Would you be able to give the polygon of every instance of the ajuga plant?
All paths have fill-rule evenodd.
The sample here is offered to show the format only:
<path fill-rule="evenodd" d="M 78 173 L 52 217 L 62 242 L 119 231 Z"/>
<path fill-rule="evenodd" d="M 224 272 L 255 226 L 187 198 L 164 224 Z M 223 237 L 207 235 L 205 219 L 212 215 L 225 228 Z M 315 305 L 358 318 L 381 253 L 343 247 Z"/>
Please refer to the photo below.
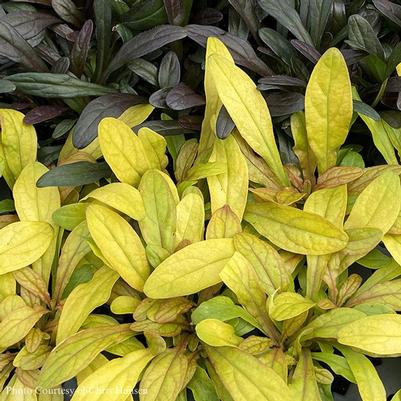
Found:
<path fill-rule="evenodd" d="M 327 50 L 316 65 L 306 88 L 305 110 L 291 116 L 291 131 L 294 141 L 291 162 L 283 163 L 274 136 L 268 106 L 250 77 L 235 62 L 221 40 L 209 37 L 205 65 L 206 107 L 200 139 L 166 138 L 147 127 L 136 128 L 148 115 L 146 104 L 134 106 L 120 116 L 101 119 L 96 140 L 80 151 L 68 140 L 60 153 L 59 166 L 51 170 L 36 161 L 36 140 L 34 127 L 24 124 L 21 112 L 1 109 L 1 150 L 3 175 L 12 190 L 16 214 L 3 217 L 0 233 L 0 296 L 1 400 L 62 399 L 62 384 L 73 377 L 79 383 L 72 401 L 124 401 L 136 393 L 141 401 L 174 400 L 271 401 L 281 400 L 324 401 L 333 399 L 331 384 L 338 375 L 357 385 L 363 401 L 386 401 L 386 391 L 374 366 L 373 358 L 401 356 L 401 307 L 399 299 L 401 268 L 400 211 L 401 205 L 400 168 L 397 162 L 365 168 L 354 154 L 342 165 L 349 149 L 344 146 L 349 130 L 358 117 L 353 108 L 353 98 L 358 96 L 352 86 L 344 58 L 336 48 Z M 103 174 L 98 176 L 89 168 L 79 187 L 72 187 L 67 171 L 102 158 Z M 222 124 L 222 107 L 234 124 Z M 225 130 L 227 139 L 217 139 L 216 131 Z M 391 141 L 379 151 L 394 152 Z M 360 114 L 369 126 L 376 123 L 367 116 Z M 63 187 L 52 186 L 55 176 Z"/>

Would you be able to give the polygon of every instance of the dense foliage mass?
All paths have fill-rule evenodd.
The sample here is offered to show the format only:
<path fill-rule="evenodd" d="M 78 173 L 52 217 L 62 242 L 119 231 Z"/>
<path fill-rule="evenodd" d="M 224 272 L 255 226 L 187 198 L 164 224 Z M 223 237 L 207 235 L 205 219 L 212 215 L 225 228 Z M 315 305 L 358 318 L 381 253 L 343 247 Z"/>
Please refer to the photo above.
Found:
<path fill-rule="evenodd" d="M 95 0 L 94 4 L 41 0 L 33 3 L 11 2 L 0 5 L 0 92 L 0 173 L 0 401 L 63 401 L 63 384 L 73 378 L 77 385 L 72 401 L 189 401 L 331 401 L 336 382 L 355 383 L 363 401 L 401 401 L 401 394 L 387 391 L 375 367 L 380 358 L 401 357 L 401 165 L 401 100 L 401 46 L 400 41 L 401 5 L 387 0 L 346 0 L 149 1 Z"/>

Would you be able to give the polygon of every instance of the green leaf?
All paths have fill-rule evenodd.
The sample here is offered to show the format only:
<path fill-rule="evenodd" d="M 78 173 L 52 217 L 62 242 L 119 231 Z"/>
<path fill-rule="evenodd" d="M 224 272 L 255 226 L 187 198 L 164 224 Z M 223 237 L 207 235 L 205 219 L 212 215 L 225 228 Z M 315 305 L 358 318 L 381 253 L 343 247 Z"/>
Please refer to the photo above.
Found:
<path fill-rule="evenodd" d="M 37 181 L 37 185 L 39 188 L 51 186 L 71 186 L 73 187 L 83 185 L 91 184 L 98 181 L 102 178 L 111 176 L 111 171 L 108 165 L 104 162 L 94 163 L 83 161 L 59 166 L 52 169 L 46 173 Z"/>
<path fill-rule="evenodd" d="M 313 44 L 311 37 L 308 32 L 303 25 L 301 19 L 299 15 L 294 8 L 294 3 L 290 0 L 284 0 L 279 2 L 272 0 L 259 0 L 258 2 L 261 7 L 269 14 L 275 18 L 278 22 L 286 28 L 298 39 L 312 46 Z"/>
<path fill-rule="evenodd" d="M 305 101 L 305 113 L 308 142 L 317 160 L 318 165 L 319 175 L 323 173 L 331 167 L 336 166 L 337 155 L 337 151 L 344 142 L 347 136 L 353 113 L 351 84 L 347 66 L 341 53 L 338 49 L 332 48 L 325 52 L 316 65 L 312 73 L 306 90 Z"/>
<path fill-rule="evenodd" d="M 82 96 L 100 96 L 111 93 L 116 93 L 115 89 L 83 81 L 66 74 L 46 73 L 40 73 L 30 72 L 28 73 L 20 73 L 8 76 L 7 79 L 13 83 L 16 86 L 17 90 L 29 95 L 47 98 L 74 98 Z"/>
<path fill-rule="evenodd" d="M 386 392 L 383 384 L 373 364 L 367 357 L 356 352 L 346 347 L 336 346 L 345 357 L 355 378 L 359 392 L 363 401 L 386 401 Z"/>
<path fill-rule="evenodd" d="M 272 202 L 263 202 L 265 203 L 248 204 L 245 214 L 244 219 L 250 223 L 259 233 L 267 238 L 274 244 L 285 250 L 292 252 L 309 255 L 322 255 L 338 251 L 344 248 L 348 241 L 348 237 L 346 233 L 327 220 L 318 215 L 299 210 L 292 207 L 279 205 Z"/>

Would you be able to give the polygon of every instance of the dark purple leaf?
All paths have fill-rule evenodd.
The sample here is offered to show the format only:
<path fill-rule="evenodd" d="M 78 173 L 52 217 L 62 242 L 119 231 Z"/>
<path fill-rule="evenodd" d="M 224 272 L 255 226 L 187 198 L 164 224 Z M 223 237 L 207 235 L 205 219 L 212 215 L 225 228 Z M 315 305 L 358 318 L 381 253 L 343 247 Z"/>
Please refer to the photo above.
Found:
<path fill-rule="evenodd" d="M 65 21 L 77 27 L 80 27 L 83 20 L 83 15 L 79 9 L 76 6 L 72 0 L 52 0 L 51 3 L 53 8 L 57 15 Z"/>
<path fill-rule="evenodd" d="M 208 37 L 213 36 L 217 36 L 228 48 L 236 63 L 253 71 L 261 75 L 273 75 L 273 71 L 260 59 L 257 56 L 249 42 L 228 33 L 217 27 L 197 25 L 192 24 L 185 27 L 189 37 L 201 46 L 206 47 Z"/>
<path fill-rule="evenodd" d="M 211 8 L 204 8 L 198 13 L 193 17 L 192 21 L 194 24 L 207 25 L 211 25 L 216 24 L 222 20 L 223 18 L 223 14 L 218 10 Z"/>
<path fill-rule="evenodd" d="M 37 124 L 46 121 L 50 120 L 61 115 L 68 110 L 68 106 L 62 105 L 58 106 L 58 105 L 53 106 L 49 105 L 42 105 L 37 107 L 36 107 L 27 113 L 24 118 L 24 122 L 27 124 Z"/>
<path fill-rule="evenodd" d="M 373 3 L 376 8 L 385 16 L 392 21 L 392 22 L 401 27 L 401 7 L 400 5 L 388 0 L 373 0 Z"/>
<path fill-rule="evenodd" d="M 28 42 L 30 46 L 34 47 L 42 41 L 45 29 L 50 26 L 61 22 L 59 19 L 50 14 L 35 12 L 19 11 L 17 12 L 11 12 L 0 18 L 0 21 L 5 21 L 10 25 Z"/>
<path fill-rule="evenodd" d="M 21 64 L 33 71 L 47 71 L 47 67 L 42 60 L 28 43 L 11 25 L 0 19 L 0 56 L 3 56 L 10 60 Z"/>
<path fill-rule="evenodd" d="M 296 39 L 292 39 L 291 42 L 292 46 L 305 57 L 315 65 L 321 56 L 321 55 L 314 47 L 306 43 Z"/>
<path fill-rule="evenodd" d="M 70 63 L 70 59 L 67 57 L 61 57 L 54 63 L 51 69 L 52 74 L 53 73 L 60 74 L 65 74 L 69 71 Z"/>
<path fill-rule="evenodd" d="M 96 138 L 97 134 L 98 125 L 101 119 L 107 117 L 117 117 L 129 107 L 140 103 L 144 103 L 145 99 L 139 96 L 124 94 L 112 94 L 99 97 L 90 102 L 81 113 L 73 132 L 73 143 L 75 147 L 82 148 L 86 146 Z"/>
<path fill-rule="evenodd" d="M 388 110 L 389 111 L 384 111 L 380 113 L 381 118 L 384 120 L 391 126 L 394 128 L 401 128 L 401 113 L 400 111 L 396 111 Z"/>
<path fill-rule="evenodd" d="M 352 49 L 340 49 L 340 50 L 343 55 L 346 62 L 348 66 L 350 66 L 358 62 L 367 55 L 364 52 Z"/>
<path fill-rule="evenodd" d="M 75 119 L 65 119 L 58 123 L 55 128 L 52 135 L 52 138 L 57 139 L 63 136 L 69 131 L 73 128 L 77 120 Z"/>
<path fill-rule="evenodd" d="M 228 112 L 224 106 L 222 106 L 219 112 L 219 114 L 216 123 L 216 134 L 218 138 L 223 139 L 227 138 L 235 127 L 235 125 L 230 116 Z"/>
<path fill-rule="evenodd" d="M 71 71 L 79 78 L 83 73 L 90 45 L 93 29 L 93 23 L 91 20 L 87 20 L 82 27 L 75 42 L 71 51 L 70 60 L 71 58 Z"/>
<path fill-rule="evenodd" d="M 97 47 L 96 56 L 96 61 L 95 82 L 102 82 L 102 76 L 110 60 L 111 54 L 111 45 L 112 23 L 112 11 L 111 2 L 108 0 L 94 0 L 94 4 L 96 32 Z"/>
<path fill-rule="evenodd" d="M 181 74 L 181 68 L 179 60 L 175 52 L 169 51 L 163 58 L 161 61 L 158 74 L 158 80 L 160 88 L 169 88 L 175 86 L 180 82 Z"/>
<path fill-rule="evenodd" d="M 386 88 L 386 92 L 401 92 L 401 77 L 391 77 L 388 82 Z"/>
<path fill-rule="evenodd" d="M 140 77 L 149 83 L 154 86 L 158 86 L 158 72 L 157 68 L 154 64 L 147 60 L 142 58 L 139 58 L 134 60 L 128 64 L 128 68 Z"/>
<path fill-rule="evenodd" d="M 140 33 L 123 45 L 113 58 L 107 69 L 107 75 L 118 69 L 129 62 L 148 54 L 172 42 L 185 38 L 187 35 L 186 30 L 182 27 L 166 25 L 162 25 L 147 31 Z"/>
<path fill-rule="evenodd" d="M 5 79 L 0 79 L 0 94 L 5 93 L 10 93 L 14 91 L 15 91 L 16 87 L 12 82 Z"/>
<path fill-rule="evenodd" d="M 275 76 L 259 78 L 258 83 L 258 89 L 261 90 L 282 89 L 284 86 L 284 90 L 286 87 L 293 88 L 306 88 L 306 82 L 298 78 L 293 77 L 284 75 L 277 75 Z"/>
<path fill-rule="evenodd" d="M 185 15 L 184 0 L 164 0 L 164 6 L 167 14 L 168 20 L 171 25 L 181 25 L 185 19 Z"/>
<path fill-rule="evenodd" d="M 196 133 L 199 129 L 194 130 L 193 125 L 188 127 L 189 124 L 185 124 L 179 121 L 170 120 L 166 121 L 162 120 L 154 120 L 152 121 L 148 121 L 133 128 L 135 132 L 139 131 L 138 130 L 143 127 L 147 127 L 155 131 L 163 136 L 168 136 L 189 133 Z"/>
<path fill-rule="evenodd" d="M 256 0 L 228 0 L 235 10 L 241 17 L 245 23 L 254 38 L 254 39 L 258 40 L 258 31 L 260 23 L 256 13 L 257 7 Z"/>
<path fill-rule="evenodd" d="M 291 93 L 283 92 L 279 92 L 277 93 L 270 93 L 265 96 L 269 108 L 270 114 L 274 117 L 289 115 L 295 112 L 300 111 L 304 109 L 304 97 L 302 94 L 295 92 Z"/>
<path fill-rule="evenodd" d="M 163 88 L 153 93 L 149 98 L 149 103 L 155 107 L 158 108 L 168 108 L 166 101 L 166 98 L 171 88 Z"/>
<path fill-rule="evenodd" d="M 75 38 L 76 33 L 77 32 L 72 29 L 66 24 L 58 24 L 50 28 L 52 29 L 56 34 L 69 41 L 70 42 L 75 42 L 76 36 Z"/>
<path fill-rule="evenodd" d="M 204 105 L 205 101 L 203 97 L 192 90 L 190 87 L 183 83 L 181 83 L 176 86 L 170 90 L 166 98 L 166 102 L 169 107 L 174 110 L 184 110 L 193 107 Z"/>

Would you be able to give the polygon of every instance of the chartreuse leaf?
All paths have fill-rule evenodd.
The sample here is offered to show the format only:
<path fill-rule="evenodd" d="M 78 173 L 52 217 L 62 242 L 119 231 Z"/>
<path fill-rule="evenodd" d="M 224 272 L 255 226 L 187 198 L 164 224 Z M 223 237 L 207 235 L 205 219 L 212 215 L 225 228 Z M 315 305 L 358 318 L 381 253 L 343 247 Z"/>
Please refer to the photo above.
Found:
<path fill-rule="evenodd" d="M 217 394 L 213 382 L 207 373 L 205 369 L 202 368 L 198 365 L 196 368 L 194 375 L 190 381 L 187 386 L 192 392 L 195 401 L 219 401 L 220 399 Z M 221 398 L 221 399 L 226 401 L 225 399 Z"/>
<path fill-rule="evenodd" d="M 122 121 L 131 128 L 133 128 L 138 125 L 142 123 L 147 119 L 154 109 L 153 105 L 147 104 L 139 104 L 132 106 L 127 109 L 120 115 L 118 119 Z"/>
<path fill-rule="evenodd" d="M 205 214 L 204 207 L 204 202 L 202 193 L 199 189 L 194 187 L 192 190 L 186 193 L 176 207 L 177 219 L 176 223 L 175 242 L 176 247 L 181 243 L 192 243 L 201 241 L 203 238 Z"/>
<path fill-rule="evenodd" d="M 289 387 L 293 397 L 298 401 L 321 401 L 321 399 L 317 382 L 315 373 L 315 369 L 311 355 L 311 351 L 307 348 L 303 348 L 299 356 L 299 359 L 297 364 Z"/>
<path fill-rule="evenodd" d="M 251 234 L 246 233 L 242 233 L 234 236 L 234 245 L 236 250 L 243 255 L 252 266 L 259 280 L 259 284 L 268 295 L 272 295 L 277 289 L 285 290 L 288 286 L 290 281 L 290 276 L 279 253 L 271 246 L 266 242 Z"/>
<path fill-rule="evenodd" d="M 346 359 L 342 356 L 327 352 L 312 352 L 312 358 L 317 361 L 322 362 L 328 365 L 331 369 L 335 373 L 342 376 L 352 383 L 357 383 L 354 376 Z"/>
<path fill-rule="evenodd" d="M 282 184 L 286 186 L 289 185 L 289 181 L 282 165 L 274 137 L 272 123 L 269 111 L 265 101 L 261 93 L 257 90 L 256 86 L 250 77 L 226 58 L 215 53 L 209 56 L 207 66 L 211 75 L 219 97 L 230 115 L 242 137 L 245 139 L 255 152 L 262 156 L 263 158 Z"/>
<path fill-rule="evenodd" d="M 140 303 L 140 300 L 134 297 L 121 295 L 114 299 L 110 305 L 110 310 L 115 314 L 133 314 Z"/>
<path fill-rule="evenodd" d="M 37 138 L 35 129 L 32 125 L 24 124 L 24 116 L 21 112 L 11 109 L 0 109 L 0 119 L 1 137 L 0 154 L 5 162 L 5 166 L 3 175 L 8 185 L 12 188 L 16 179 L 19 175 L 25 166 L 35 162 L 37 151 Z"/>
<path fill-rule="evenodd" d="M 53 349 L 41 370 L 41 374 L 39 378 L 38 385 L 44 388 L 51 388 L 68 380 L 84 369 L 103 351 L 112 345 L 121 343 L 133 336 L 133 332 L 130 330 L 129 325 L 113 325 L 109 326 L 103 325 L 99 327 L 84 330 L 77 333 L 62 342 Z"/>
<path fill-rule="evenodd" d="M 141 180 L 139 188 L 145 207 L 145 217 L 139 223 L 142 235 L 147 245 L 153 245 L 161 247 L 171 253 L 173 252 L 175 243 L 174 235 L 176 230 L 176 208 L 179 201 L 177 190 L 172 180 L 163 172 L 156 170 L 150 170 L 144 174 Z"/>
<path fill-rule="evenodd" d="M 61 207 L 54 212 L 52 216 L 53 221 L 58 225 L 68 231 L 72 231 L 82 222 L 86 219 L 86 212 L 87 204 L 83 203 L 73 203 Z"/>
<path fill-rule="evenodd" d="M 289 401 L 292 399 L 287 385 L 281 377 L 273 370 L 248 353 L 236 348 L 230 347 L 208 347 L 206 348 L 209 359 L 222 382 L 234 401 L 248 401 L 250 397 L 254 400 L 263 401 L 275 401 L 279 399 L 283 401 Z M 265 380 L 268 376 L 269 380 Z"/>
<path fill-rule="evenodd" d="M 328 220 L 316 214 L 309 213 L 289 206 L 278 205 L 272 202 L 266 202 L 262 203 L 248 204 L 245 214 L 244 219 L 250 223 L 259 233 L 267 238 L 274 244 L 288 251 L 308 255 L 322 255 L 338 251 L 344 248 L 348 241 L 348 237 L 346 233 Z"/>
<path fill-rule="evenodd" d="M 91 236 L 101 251 L 109 267 L 118 272 L 121 276 L 129 285 L 138 290 L 142 291 L 145 282 L 149 274 L 149 267 L 141 240 L 134 230 L 125 219 L 111 210 L 103 206 L 93 204 L 88 207 L 86 213 L 88 226 Z"/>
<path fill-rule="evenodd" d="M 192 294 L 218 283 L 221 281 L 219 274 L 234 253 L 234 248 L 232 239 L 213 239 L 195 243 L 187 246 L 169 257 L 157 267 L 147 280 L 145 284 L 144 291 L 147 296 L 151 298 L 169 298 Z"/>
<path fill-rule="evenodd" d="M 140 220 L 145 216 L 145 211 L 141 195 L 137 189 L 126 183 L 113 183 L 100 187 L 94 190 L 87 195 L 82 200 L 94 199 L 127 215 L 133 219 Z"/>
<path fill-rule="evenodd" d="M 168 349 L 159 355 L 154 359 L 152 361 L 146 369 L 140 383 L 140 390 L 146 390 L 141 392 L 140 393 L 140 401 L 175 401 L 185 382 L 188 365 L 188 359 L 183 350 L 178 347 L 172 349 Z"/>
<path fill-rule="evenodd" d="M 319 60 L 312 73 L 306 90 L 305 101 L 305 113 L 308 142 L 317 160 L 318 165 L 319 175 L 323 173 L 331 167 L 336 165 L 337 157 L 337 151 L 344 142 L 347 136 L 353 113 L 351 84 L 347 66 L 345 61 L 340 51 L 335 48 L 329 48 Z"/>
<path fill-rule="evenodd" d="M 383 384 L 372 362 L 365 356 L 347 347 L 336 345 L 346 359 L 354 377 L 360 394 L 363 401 L 386 401 L 386 392 Z"/>
<path fill-rule="evenodd" d="M 47 222 L 31 222 L 25 221 L 23 222 L 16 222 L 8 225 L 0 230 L 0 274 L 4 274 L 28 266 L 40 258 L 47 250 L 53 238 L 53 229 Z"/>
<path fill-rule="evenodd" d="M 345 224 L 345 229 L 368 227 L 380 229 L 384 234 L 392 227 L 400 211 L 401 203 L 401 191 L 400 180 L 398 176 L 391 172 L 385 172 L 370 183 L 357 198 L 349 216 Z"/>
<path fill-rule="evenodd" d="M 216 296 L 206 301 L 201 303 L 192 313 L 191 318 L 193 323 L 196 324 L 205 319 L 212 319 L 210 318 L 218 319 L 222 321 L 226 321 L 231 320 L 236 318 L 240 318 L 244 320 L 257 328 L 258 324 L 252 316 L 245 310 L 239 305 L 235 305 L 231 298 L 224 296 Z"/>
<path fill-rule="evenodd" d="M 277 321 L 281 321 L 290 319 L 302 314 L 310 309 L 315 306 L 315 303 L 299 294 L 290 292 L 284 292 L 269 298 L 269 314 L 271 318 Z"/>
<path fill-rule="evenodd" d="M 148 349 L 134 351 L 121 358 L 114 359 L 108 362 L 83 380 L 72 397 L 72 401 L 82 401 L 87 400 L 89 392 L 92 401 L 125 401 L 135 386 L 143 370 L 149 362 L 155 355 Z"/>
<path fill-rule="evenodd" d="M 315 191 L 309 196 L 304 205 L 304 211 L 317 214 L 326 219 L 341 229 L 342 228 L 347 206 L 347 190 L 346 185 L 324 189 Z M 317 298 L 325 271 L 327 270 L 330 254 L 317 256 L 315 255 L 307 255 L 307 262 L 308 267 L 307 271 L 307 296 L 315 300 Z"/>
<path fill-rule="evenodd" d="M 222 104 L 215 86 L 209 60 L 211 55 L 216 53 L 225 58 L 234 65 L 234 61 L 230 53 L 224 44 L 220 40 L 215 37 L 209 37 L 207 43 L 205 61 L 205 69 L 204 84 L 206 99 L 206 104 L 203 122 L 202 123 L 201 132 L 198 151 L 200 160 L 204 162 L 208 159 L 212 151 L 216 135 L 216 123 L 218 115 L 217 111 L 221 108 Z"/>
<path fill-rule="evenodd" d="M 61 250 L 56 277 L 56 282 L 54 291 L 54 295 L 57 300 L 61 298 L 74 270 L 83 257 L 90 252 L 90 247 L 87 241 L 90 239 L 90 235 L 86 221 L 83 221 L 73 229 L 73 230 L 68 236 Z"/>
<path fill-rule="evenodd" d="M 401 235 L 392 235 L 388 234 L 383 237 L 383 242 L 386 248 L 394 259 L 398 264 L 401 264 Z"/>
<path fill-rule="evenodd" d="M 164 169 L 167 164 L 167 159 L 165 155 L 166 143 L 163 137 L 148 128 L 142 128 L 137 135 L 123 121 L 110 117 L 106 117 L 100 122 L 98 130 L 99 142 L 102 153 L 105 159 L 119 180 L 125 183 L 136 186 L 138 185 L 141 177 L 146 171 L 153 168 Z"/>
<path fill-rule="evenodd" d="M 236 335 L 234 327 L 229 324 L 217 319 L 205 319 L 196 324 L 196 333 L 199 339 L 209 345 L 214 347 L 229 346 L 235 347 L 239 345 L 243 340 L 242 338 Z"/>
<path fill-rule="evenodd" d="M 246 205 L 248 190 L 248 169 L 246 160 L 239 147 L 234 137 L 231 136 L 224 140 L 216 139 L 213 152 L 209 160 L 211 162 L 217 162 L 224 163 L 225 167 L 224 173 L 208 177 L 207 179 L 211 201 L 212 214 L 222 207 L 228 205 L 241 221 Z"/>
<path fill-rule="evenodd" d="M 0 348 L 7 348 L 21 341 L 29 332 L 38 321 L 47 311 L 38 305 L 33 308 L 27 306 L 20 297 L 20 302 L 12 310 L 8 311 L 7 315 L 2 317 L 0 325 Z M 7 302 L 7 298 L 0 304 L 0 308 L 4 306 L 4 302 Z"/>
<path fill-rule="evenodd" d="M 212 215 L 207 226 L 206 235 L 206 239 L 221 238 L 231 238 L 242 231 L 241 224 L 240 220 L 235 213 L 231 210 L 230 206 L 226 205 L 221 208 L 215 211 Z"/>
<path fill-rule="evenodd" d="M 66 338 L 78 331 L 82 324 L 93 310 L 97 307 L 102 305 L 107 302 L 111 294 L 112 287 L 119 277 L 116 272 L 105 266 L 97 271 L 89 282 L 77 286 L 68 296 L 62 310 L 58 325 L 56 343 L 58 344 Z"/>
<path fill-rule="evenodd" d="M 266 296 L 259 283 L 259 279 L 255 272 L 252 265 L 248 261 L 242 254 L 236 251 L 219 275 L 223 281 L 235 294 L 239 302 L 256 320 L 259 324 L 258 326 L 271 337 L 275 336 L 276 332 L 271 321 L 267 315 L 265 307 L 266 300 Z"/>
<path fill-rule="evenodd" d="M 42 275 L 46 283 L 49 279 L 54 256 L 58 233 L 58 228 L 54 223 L 52 219 L 53 214 L 60 206 L 60 195 L 57 187 L 38 188 L 36 185 L 38 179 L 49 170 L 39 162 L 35 162 L 26 166 L 22 171 L 16 181 L 13 189 L 13 193 L 16 211 L 21 221 L 43 221 L 53 225 L 54 234 L 53 239 L 48 249 L 39 261 L 34 262 L 33 267 L 34 271 Z"/>
<path fill-rule="evenodd" d="M 354 322 L 349 323 L 340 330 L 337 337 L 339 343 L 358 349 L 369 354 L 380 356 L 394 356 L 401 355 L 401 316 L 394 314 L 382 314 L 369 316 Z"/>
<path fill-rule="evenodd" d="M 316 159 L 310 146 L 308 140 L 306 128 L 305 113 L 303 112 L 296 112 L 291 115 L 291 130 L 293 138 L 295 143 L 293 148 L 294 152 L 298 158 L 301 167 L 303 171 L 304 178 L 312 181 L 314 172 L 316 168 Z"/>

